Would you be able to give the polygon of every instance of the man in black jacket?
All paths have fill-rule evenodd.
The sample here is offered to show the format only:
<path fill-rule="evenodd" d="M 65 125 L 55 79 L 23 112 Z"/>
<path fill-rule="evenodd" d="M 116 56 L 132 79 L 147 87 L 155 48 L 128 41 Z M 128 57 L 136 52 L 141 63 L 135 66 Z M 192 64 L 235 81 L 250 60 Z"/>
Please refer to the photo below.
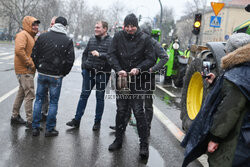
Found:
<path fill-rule="evenodd" d="M 34 106 L 33 115 L 32 129 L 33 136 L 38 136 L 40 133 L 40 124 L 41 116 L 42 102 L 44 99 L 47 88 L 49 90 L 50 94 L 49 110 L 46 123 L 46 128 L 45 137 L 58 136 L 58 132 L 59 131 L 55 130 L 58 105 L 62 82 L 63 77 L 67 75 L 70 71 L 73 65 L 74 59 L 75 59 L 73 43 L 72 39 L 66 36 L 66 30 L 67 20 L 63 17 L 58 17 L 55 21 L 54 25 L 49 32 L 41 34 L 38 38 L 33 49 L 31 56 L 33 60 L 38 73 L 36 99 Z"/>
<path fill-rule="evenodd" d="M 143 105 L 143 100 L 142 96 L 144 92 L 142 89 L 143 85 L 141 78 L 142 71 L 148 71 L 155 63 L 155 58 L 153 52 L 153 47 L 149 36 L 141 32 L 138 26 L 138 20 L 134 14 L 130 14 L 125 17 L 124 23 L 124 31 L 119 32 L 114 35 L 108 55 L 110 63 L 118 75 L 118 87 L 123 87 L 119 90 L 117 90 L 117 104 L 116 127 L 116 138 L 114 142 L 109 146 L 109 150 L 112 151 L 122 148 L 122 143 L 124 131 L 127 125 L 126 121 L 125 121 L 130 114 L 129 105 L 131 105 L 135 116 L 137 121 L 137 127 L 140 139 L 140 156 L 143 158 L 148 158 L 148 135 L 147 124 L 144 112 Z M 122 81 L 126 81 L 128 76 L 130 81 L 128 84 Z"/>
<path fill-rule="evenodd" d="M 100 129 L 101 121 L 104 109 L 104 101 L 105 89 L 109 80 L 111 69 L 110 65 L 108 63 L 106 58 L 109 47 L 112 39 L 107 33 L 108 27 L 108 23 L 103 21 L 98 21 L 95 26 L 95 36 L 90 39 L 83 53 L 82 58 L 82 75 L 83 77 L 82 90 L 78 104 L 75 117 L 70 121 L 65 124 L 75 128 L 79 128 L 80 122 L 85 110 L 89 96 L 94 86 L 96 85 L 96 112 L 93 129 L 95 131 Z"/>
<path fill-rule="evenodd" d="M 161 46 L 160 43 L 151 37 L 151 41 L 153 46 L 156 60 L 159 59 L 160 59 L 158 63 L 156 64 L 151 68 L 150 69 L 148 73 L 147 72 L 143 72 L 143 75 L 144 81 L 148 83 L 143 89 L 145 90 L 145 95 L 146 93 L 144 104 L 145 114 L 148 126 L 148 135 L 150 135 L 151 124 L 153 116 L 153 98 L 152 96 L 155 89 L 155 72 L 162 69 L 167 62 L 169 58 L 169 57 L 166 52 Z M 140 27 L 140 28 L 142 32 L 147 34 L 147 35 L 151 36 L 152 29 L 150 24 L 146 23 L 141 26 Z M 111 129 L 115 130 L 117 128 L 114 126 L 110 126 Z M 129 121 L 129 119 L 126 120 Z"/>

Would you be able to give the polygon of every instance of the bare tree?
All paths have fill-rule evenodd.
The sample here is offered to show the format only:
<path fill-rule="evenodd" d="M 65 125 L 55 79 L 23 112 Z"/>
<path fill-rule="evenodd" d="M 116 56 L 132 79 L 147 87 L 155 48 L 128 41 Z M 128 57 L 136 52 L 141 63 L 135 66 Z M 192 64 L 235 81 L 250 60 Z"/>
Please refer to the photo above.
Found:
<path fill-rule="evenodd" d="M 109 8 L 108 12 L 109 20 L 110 25 L 121 25 L 123 22 L 123 18 L 122 18 L 124 11 L 125 13 L 126 8 L 124 4 L 121 0 L 116 0 Z"/>
<path fill-rule="evenodd" d="M 8 35 L 10 38 L 12 34 L 14 34 L 13 30 L 18 27 L 22 27 L 22 21 L 24 17 L 31 14 L 36 8 L 39 2 L 39 0 L 0 0 L 0 5 L 2 6 L 1 15 L 3 18 L 8 20 Z"/>
<path fill-rule="evenodd" d="M 196 36 L 192 34 L 193 25 L 194 21 L 194 17 L 196 13 L 202 13 L 203 16 L 206 10 L 207 0 L 193 0 L 191 1 L 187 1 L 185 5 L 186 7 L 185 14 L 186 15 L 181 18 L 182 24 L 179 24 L 179 27 L 176 28 L 178 28 L 177 35 L 179 38 L 180 39 L 182 48 L 187 48 L 187 46 L 193 44 L 195 40 Z M 202 25 L 206 24 L 205 23 L 205 21 L 206 20 L 202 19 Z M 201 25 L 201 34 L 202 34 L 203 28 Z M 202 35 L 200 37 L 200 42 L 202 39 Z"/>
<path fill-rule="evenodd" d="M 174 23 L 173 10 L 172 8 L 164 7 L 163 6 L 162 21 L 162 30 L 161 28 L 162 34 L 162 41 L 165 42 L 166 42 L 168 38 L 169 40 L 169 36 L 168 36 L 171 30 L 174 29 Z M 160 28 L 160 14 L 161 13 L 157 14 L 155 18 L 156 18 L 157 22 L 156 20 L 156 28 Z"/>
<path fill-rule="evenodd" d="M 47 30 L 50 24 L 52 17 L 57 16 L 58 16 L 59 12 L 59 1 L 57 0 L 43 0 L 42 2 L 37 5 L 37 9 L 34 11 L 32 15 L 40 20 L 41 22 L 39 29 L 42 30 Z M 51 10 L 52 9 L 54 10 Z"/>
<path fill-rule="evenodd" d="M 104 10 L 99 7 L 95 6 L 92 9 L 84 14 L 82 26 L 83 27 L 82 31 L 82 35 L 87 36 L 88 36 L 92 35 L 94 31 L 94 27 L 97 21 L 101 21 L 102 20 L 107 21 L 106 17 L 104 16 L 107 15 L 107 11 Z"/>
<path fill-rule="evenodd" d="M 186 9 L 185 11 L 186 15 L 194 16 L 194 14 L 198 13 L 202 13 L 206 10 L 207 0 L 191 0 L 193 1 L 188 1 L 185 3 Z"/>
<path fill-rule="evenodd" d="M 24 17 L 31 14 L 36 8 L 39 2 L 39 0 L 0 0 L 0 4 L 4 7 L 3 14 L 8 15 L 20 26 L 22 25 L 22 21 Z"/>

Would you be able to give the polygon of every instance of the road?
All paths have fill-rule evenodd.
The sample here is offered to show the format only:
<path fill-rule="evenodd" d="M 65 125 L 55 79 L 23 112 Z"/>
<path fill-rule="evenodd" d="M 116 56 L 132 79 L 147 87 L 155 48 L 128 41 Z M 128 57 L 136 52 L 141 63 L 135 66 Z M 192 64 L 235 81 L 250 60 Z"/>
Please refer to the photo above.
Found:
<path fill-rule="evenodd" d="M 105 99 L 105 109 L 100 131 L 93 133 L 92 128 L 94 122 L 95 106 L 95 91 L 93 91 L 88 101 L 85 113 L 82 119 L 80 127 L 78 130 L 71 129 L 65 125 L 67 121 L 71 120 L 74 116 L 81 89 L 82 80 L 81 73 L 81 56 L 82 50 L 75 49 L 76 59 L 72 70 L 69 75 L 64 78 L 59 103 L 56 128 L 59 132 L 59 136 L 50 138 L 44 138 L 44 131 L 37 137 L 33 137 L 31 131 L 22 126 L 14 126 L 10 124 L 10 119 L 13 105 L 18 85 L 14 70 L 13 58 L 14 58 L 14 44 L 0 44 L 0 105 L 0 119 L 1 123 L 0 130 L 0 167 L 11 166 L 33 166 L 40 167 L 47 166 L 52 167 L 56 166 L 65 167 L 71 166 L 76 167 L 81 166 L 86 167 L 90 166 L 111 167 L 115 166 L 124 167 L 144 166 L 155 167 L 180 167 L 183 160 L 184 154 L 184 149 L 180 146 L 180 142 L 166 125 L 166 119 L 169 119 L 177 128 L 181 129 L 181 122 L 179 118 L 180 112 L 178 107 L 180 100 L 180 89 L 168 88 L 177 97 L 173 97 L 157 89 L 154 98 L 155 114 L 153 119 L 150 140 L 150 153 L 149 158 L 146 162 L 139 159 L 139 141 L 136 127 L 129 125 L 126 131 L 122 150 L 113 152 L 108 152 L 108 146 L 114 141 L 114 132 L 108 127 L 115 124 L 116 103 L 114 99 Z M 201 167 L 202 165 L 197 160 L 188 166 L 193 167 Z M 23 106 L 20 112 L 23 118 L 26 118 Z M 113 94 L 113 91 L 106 91 Z M 44 123 L 41 127 L 45 127 Z"/>

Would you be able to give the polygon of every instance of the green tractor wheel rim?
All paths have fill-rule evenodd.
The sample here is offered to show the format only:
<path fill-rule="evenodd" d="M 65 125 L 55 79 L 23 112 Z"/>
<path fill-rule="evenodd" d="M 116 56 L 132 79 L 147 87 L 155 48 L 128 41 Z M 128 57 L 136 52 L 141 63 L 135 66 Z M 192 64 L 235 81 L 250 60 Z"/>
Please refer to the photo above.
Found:
<path fill-rule="evenodd" d="M 188 88 L 186 104 L 187 106 L 187 111 L 188 115 L 191 120 L 194 120 L 200 109 L 202 103 L 203 91 L 203 82 L 201 74 L 199 72 L 195 72 L 192 76 L 190 81 L 189 84 Z"/>

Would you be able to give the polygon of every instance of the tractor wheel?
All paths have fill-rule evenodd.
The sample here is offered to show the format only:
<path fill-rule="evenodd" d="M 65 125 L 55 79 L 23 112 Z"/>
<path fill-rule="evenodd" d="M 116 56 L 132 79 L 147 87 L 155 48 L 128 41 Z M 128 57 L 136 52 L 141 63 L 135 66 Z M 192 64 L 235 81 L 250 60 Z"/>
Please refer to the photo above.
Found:
<path fill-rule="evenodd" d="M 205 98 L 209 91 L 209 85 L 202 76 L 201 74 L 203 61 L 208 61 L 212 64 L 215 64 L 215 67 L 210 71 L 213 73 L 217 76 L 220 74 L 219 61 L 219 59 L 217 60 L 210 51 L 207 50 L 200 54 L 200 56 L 196 58 L 188 65 L 185 76 L 183 85 L 181 101 L 181 113 L 180 117 L 182 121 L 182 128 L 186 131 L 188 130 L 193 120 L 194 120 L 198 113 Z"/>
<path fill-rule="evenodd" d="M 183 80 L 184 78 L 187 65 L 181 64 L 179 67 L 177 75 L 175 76 L 173 80 L 174 80 L 174 84 L 175 86 L 180 88 L 183 87 Z"/>
<path fill-rule="evenodd" d="M 190 65 L 188 66 L 184 80 L 181 102 L 181 112 L 182 128 L 186 131 L 188 130 L 192 122 L 198 113 L 200 109 L 203 99 L 205 90 L 204 89 L 204 82 L 201 74 L 202 68 L 202 59 L 200 58 L 196 58 L 196 59 L 192 61 Z"/>

